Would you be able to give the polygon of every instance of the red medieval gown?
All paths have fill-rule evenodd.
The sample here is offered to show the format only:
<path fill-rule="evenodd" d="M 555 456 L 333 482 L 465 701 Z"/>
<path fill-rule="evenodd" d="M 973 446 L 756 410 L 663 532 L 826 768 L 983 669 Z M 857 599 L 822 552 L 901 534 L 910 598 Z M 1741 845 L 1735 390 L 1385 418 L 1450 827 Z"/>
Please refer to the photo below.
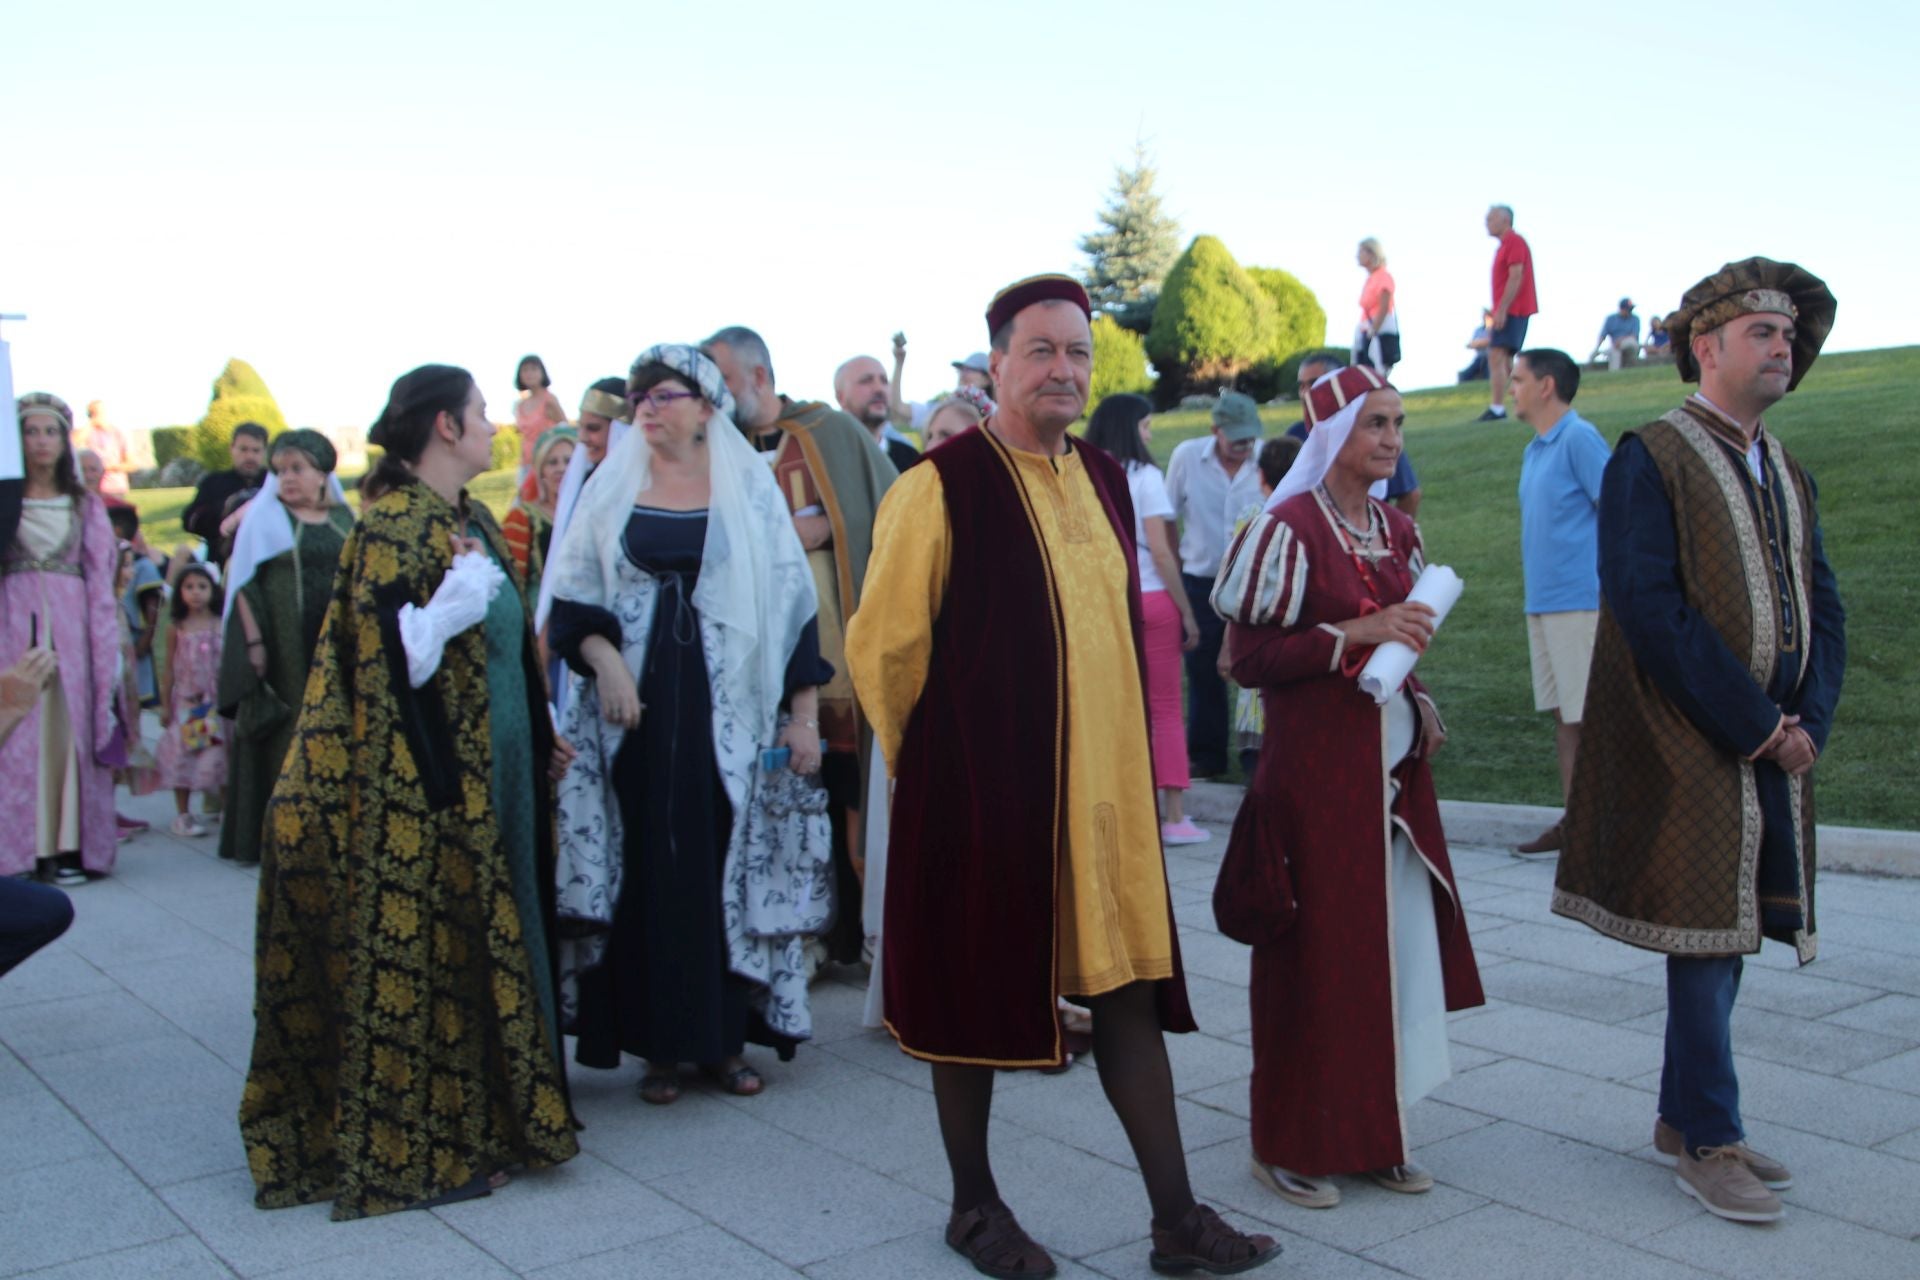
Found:
<path fill-rule="evenodd" d="M 1401 1000 L 1416 985 L 1443 987 L 1445 1011 L 1479 1006 L 1484 999 L 1443 835 L 1429 764 L 1407 714 L 1411 704 L 1377 706 L 1355 681 L 1367 650 L 1349 650 L 1335 624 L 1405 599 L 1423 563 L 1422 543 L 1411 520 L 1393 508 L 1371 502 L 1385 526 L 1388 550 L 1375 562 L 1354 554 L 1324 500 L 1310 491 L 1253 520 L 1236 544 L 1214 600 L 1231 625 L 1232 676 L 1262 692 L 1268 742 L 1230 841 L 1256 841 L 1287 861 L 1298 912 L 1279 940 L 1253 949 L 1251 985 L 1255 1061 L 1251 1085 L 1253 1146 L 1259 1160 L 1311 1177 L 1386 1168 L 1408 1160 Z M 1420 956 L 1393 919 L 1393 902 L 1431 898 L 1436 927 Z M 1395 834 L 1405 836 L 1430 878 L 1431 894 L 1393 890 Z M 1412 696 L 1421 718 L 1437 714 L 1419 681 L 1410 677 L 1401 699 Z"/>

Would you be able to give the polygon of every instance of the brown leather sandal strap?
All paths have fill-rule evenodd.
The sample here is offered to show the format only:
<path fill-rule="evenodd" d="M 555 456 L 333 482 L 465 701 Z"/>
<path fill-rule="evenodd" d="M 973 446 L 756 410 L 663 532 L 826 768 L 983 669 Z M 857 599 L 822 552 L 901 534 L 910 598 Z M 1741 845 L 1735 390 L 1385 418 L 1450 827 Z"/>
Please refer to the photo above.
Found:
<path fill-rule="evenodd" d="M 1040 1275 L 1053 1271 L 1052 1258 L 1022 1228 L 1009 1210 L 1001 1205 L 987 1205 L 956 1215 L 949 1224 L 947 1238 L 949 1245 L 980 1267 L 995 1273 L 1011 1275 Z"/>
<path fill-rule="evenodd" d="M 1233 1228 L 1209 1206 L 1196 1204 L 1174 1230 L 1168 1233 L 1169 1241 L 1177 1250 L 1197 1260 L 1218 1265 L 1245 1261 L 1260 1250 L 1254 1238 Z"/>

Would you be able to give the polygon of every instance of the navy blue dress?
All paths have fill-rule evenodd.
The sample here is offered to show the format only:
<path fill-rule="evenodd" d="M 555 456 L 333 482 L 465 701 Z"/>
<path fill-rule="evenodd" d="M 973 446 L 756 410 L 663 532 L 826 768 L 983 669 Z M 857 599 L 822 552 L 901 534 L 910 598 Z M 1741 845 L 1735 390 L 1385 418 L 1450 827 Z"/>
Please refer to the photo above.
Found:
<path fill-rule="evenodd" d="M 729 972 L 720 889 L 734 814 L 714 761 L 710 684 L 693 597 L 708 523 L 706 510 L 682 512 L 635 506 L 623 535 L 623 551 L 634 566 L 654 577 L 659 590 L 638 691 L 644 710 L 639 728 L 626 736 L 612 766 L 625 835 L 622 885 L 602 965 L 580 976 L 576 1059 L 586 1067 L 615 1068 L 623 1051 L 664 1066 L 685 1062 L 713 1064 L 740 1053 L 746 1041 L 773 1046 L 783 1060 L 791 1058 L 795 1042 L 771 1031 L 749 1005 L 750 983 Z M 549 639 L 554 653 L 582 674 L 592 674 L 579 655 L 582 641 L 597 634 L 620 646 L 618 621 L 606 610 L 557 599 L 550 614 Z M 819 658 L 816 625 L 810 620 L 790 658 L 786 692 L 825 683 L 833 670 Z"/>

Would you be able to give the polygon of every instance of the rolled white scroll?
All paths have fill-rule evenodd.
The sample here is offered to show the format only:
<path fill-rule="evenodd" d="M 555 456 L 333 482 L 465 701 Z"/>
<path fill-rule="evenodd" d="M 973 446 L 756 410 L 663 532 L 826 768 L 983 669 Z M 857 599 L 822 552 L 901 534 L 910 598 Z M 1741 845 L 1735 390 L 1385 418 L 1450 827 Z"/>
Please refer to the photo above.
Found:
<path fill-rule="evenodd" d="M 1382 706 L 1397 694 L 1420 657 L 1410 645 L 1397 641 L 1391 641 L 1377 647 L 1364 666 L 1358 678 L 1359 688 Z M 1447 565 L 1427 565 L 1407 597 L 1408 602 L 1425 604 L 1434 611 L 1433 625 L 1435 633 L 1463 592 L 1464 581 Z"/>

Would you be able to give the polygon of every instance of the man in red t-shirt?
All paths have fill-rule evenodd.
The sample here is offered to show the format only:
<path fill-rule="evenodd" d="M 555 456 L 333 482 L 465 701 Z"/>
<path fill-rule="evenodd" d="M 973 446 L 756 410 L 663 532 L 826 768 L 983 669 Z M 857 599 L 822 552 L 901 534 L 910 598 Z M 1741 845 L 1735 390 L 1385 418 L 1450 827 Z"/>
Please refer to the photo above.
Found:
<path fill-rule="evenodd" d="M 1523 348 L 1529 318 L 1538 311 L 1534 269 L 1529 246 L 1523 237 L 1513 231 L 1513 210 L 1507 205 L 1493 205 L 1484 219 L 1488 234 L 1499 241 L 1492 269 L 1492 315 L 1489 322 L 1488 354 L 1491 405 L 1480 417 L 1480 421 L 1500 420 L 1506 416 L 1505 402 L 1514 354 Z"/>

